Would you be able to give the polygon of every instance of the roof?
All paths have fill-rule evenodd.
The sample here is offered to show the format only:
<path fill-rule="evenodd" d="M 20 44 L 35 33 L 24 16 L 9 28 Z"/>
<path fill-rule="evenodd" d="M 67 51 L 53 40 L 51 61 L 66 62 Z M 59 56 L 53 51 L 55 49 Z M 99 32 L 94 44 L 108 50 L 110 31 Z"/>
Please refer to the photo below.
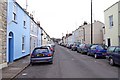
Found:
<path fill-rule="evenodd" d="M 120 2 L 120 1 L 119 1 L 115 3 L 109 7 L 105 10 L 104 11 L 104 12 L 111 8 L 112 7 Z"/>

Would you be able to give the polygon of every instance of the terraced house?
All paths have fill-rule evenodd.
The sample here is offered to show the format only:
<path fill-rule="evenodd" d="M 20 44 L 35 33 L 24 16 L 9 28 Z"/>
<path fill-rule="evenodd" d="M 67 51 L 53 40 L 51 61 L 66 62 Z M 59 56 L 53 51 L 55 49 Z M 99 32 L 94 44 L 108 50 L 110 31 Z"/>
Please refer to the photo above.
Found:
<path fill-rule="evenodd" d="M 117 2 L 108 8 L 104 11 L 105 25 L 105 39 L 104 37 L 106 45 L 111 46 L 120 46 L 120 1 Z"/>
<path fill-rule="evenodd" d="M 31 14 L 30 27 L 30 54 L 32 52 L 35 47 L 41 46 L 41 41 L 42 39 L 41 34 L 42 30 L 40 26 L 40 23 L 36 22 L 35 21 L 32 15 Z"/>
<path fill-rule="evenodd" d="M 12 0 L 8 0 L 7 13 L 7 61 L 8 63 L 13 62 L 13 61 L 29 54 L 30 52 L 30 22 L 31 18 L 28 14 L 16 1 Z"/>
<path fill-rule="evenodd" d="M 42 28 L 41 33 L 42 37 L 41 35 L 42 39 L 42 40 L 41 44 L 44 45 L 52 43 L 52 41 L 50 37 L 47 33 L 42 27 L 41 30 Z"/>
<path fill-rule="evenodd" d="M 0 0 L 0 69 L 7 66 L 6 52 L 6 40 L 7 36 L 6 38 L 7 30 L 7 4 L 6 0 Z"/>
<path fill-rule="evenodd" d="M 88 44 L 91 44 L 91 24 L 89 24 L 86 22 L 84 22 L 83 25 L 79 26 L 79 28 L 77 28 L 74 32 L 73 30 L 72 35 L 66 38 L 67 40 L 68 41 L 70 41 L 68 39 L 70 39 L 71 42 L 72 40 L 72 43 L 77 42 Z M 93 26 L 93 35 L 92 33 L 93 37 L 93 44 L 103 44 L 103 40 L 104 42 L 103 37 L 103 30 L 104 24 L 102 22 L 98 21 L 94 21 Z M 69 43 L 67 42 L 65 42 L 67 43 Z"/>

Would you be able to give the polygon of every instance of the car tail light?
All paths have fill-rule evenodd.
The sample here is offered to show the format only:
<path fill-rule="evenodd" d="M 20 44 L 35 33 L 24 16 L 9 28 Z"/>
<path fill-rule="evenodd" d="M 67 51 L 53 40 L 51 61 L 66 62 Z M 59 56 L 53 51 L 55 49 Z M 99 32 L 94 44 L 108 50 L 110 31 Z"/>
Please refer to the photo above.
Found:
<path fill-rule="evenodd" d="M 49 57 L 53 55 L 52 54 L 48 54 Z"/>

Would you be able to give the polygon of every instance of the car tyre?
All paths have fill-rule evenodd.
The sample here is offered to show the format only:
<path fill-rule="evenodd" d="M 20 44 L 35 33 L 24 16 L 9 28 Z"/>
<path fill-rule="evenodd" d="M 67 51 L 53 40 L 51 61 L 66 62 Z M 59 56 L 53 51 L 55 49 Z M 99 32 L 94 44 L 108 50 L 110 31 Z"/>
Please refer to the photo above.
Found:
<path fill-rule="evenodd" d="M 109 63 L 111 66 L 114 66 L 115 64 L 113 59 L 111 57 Z"/>

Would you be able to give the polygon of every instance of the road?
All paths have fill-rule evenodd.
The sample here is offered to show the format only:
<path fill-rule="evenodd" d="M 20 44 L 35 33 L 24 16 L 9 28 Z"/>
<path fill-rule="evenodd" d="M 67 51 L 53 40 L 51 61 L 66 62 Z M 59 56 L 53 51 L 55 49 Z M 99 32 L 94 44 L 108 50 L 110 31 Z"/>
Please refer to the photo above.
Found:
<path fill-rule="evenodd" d="M 56 45 L 55 49 L 56 49 L 54 57 L 54 63 L 52 64 L 46 64 L 48 63 L 42 64 L 44 63 L 40 64 L 36 64 L 32 66 L 33 65 L 31 65 L 22 72 L 17 76 L 15 77 L 18 78 L 118 78 L 118 68 L 119 67 L 115 66 L 114 67 L 109 65 L 106 59 L 94 59 L 94 58 L 90 56 L 84 55 L 81 54 L 76 52 L 77 51 L 71 51 L 71 50 L 58 45 Z"/>

